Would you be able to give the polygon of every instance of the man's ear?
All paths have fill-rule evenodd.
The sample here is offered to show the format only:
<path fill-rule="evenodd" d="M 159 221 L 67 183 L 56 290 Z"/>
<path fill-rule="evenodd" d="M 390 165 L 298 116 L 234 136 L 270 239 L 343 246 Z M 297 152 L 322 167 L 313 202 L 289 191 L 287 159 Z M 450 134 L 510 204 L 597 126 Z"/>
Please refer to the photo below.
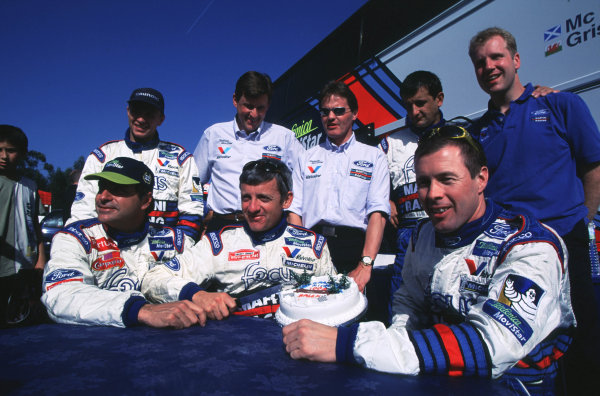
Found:
<path fill-rule="evenodd" d="M 480 170 L 479 174 L 475 176 L 479 180 L 478 192 L 480 195 L 484 191 L 489 179 L 489 171 L 487 167 L 488 166 L 483 166 Z"/>
<path fill-rule="evenodd" d="M 291 205 L 293 201 L 293 193 L 292 191 L 288 191 L 287 195 L 283 200 L 282 204 L 282 208 L 283 210 L 288 209 Z"/>
<path fill-rule="evenodd" d="M 152 203 L 153 199 L 152 194 L 152 192 L 147 192 L 142 196 L 141 203 L 141 209 L 145 212 Z"/>

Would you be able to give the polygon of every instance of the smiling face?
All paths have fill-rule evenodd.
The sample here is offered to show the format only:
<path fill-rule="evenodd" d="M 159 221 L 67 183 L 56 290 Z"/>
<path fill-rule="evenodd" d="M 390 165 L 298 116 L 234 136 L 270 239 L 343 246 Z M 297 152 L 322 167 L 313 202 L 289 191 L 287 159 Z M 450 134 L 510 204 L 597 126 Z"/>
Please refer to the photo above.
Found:
<path fill-rule="evenodd" d="M 443 92 L 439 92 L 435 98 L 431 95 L 426 87 L 421 86 L 413 96 L 402 101 L 407 112 L 407 116 L 415 127 L 425 129 L 441 121 L 441 114 L 439 109 L 442 105 L 444 96 Z"/>
<path fill-rule="evenodd" d="M 127 109 L 128 118 L 130 130 L 130 139 L 133 141 L 142 143 L 151 140 L 156 134 L 157 127 L 161 125 L 165 117 L 158 109 L 153 106 L 143 102 L 135 102 L 131 102 Z"/>
<path fill-rule="evenodd" d="M 332 95 L 322 100 L 321 104 L 321 108 L 326 108 L 331 109 L 341 107 L 345 108 L 346 112 L 340 116 L 335 115 L 332 110 L 326 115 L 321 116 L 323 126 L 330 140 L 338 146 L 346 142 L 352 136 L 352 126 L 357 116 L 357 113 L 351 112 L 347 99 L 336 95 Z"/>
<path fill-rule="evenodd" d="M 493 98 L 496 97 L 505 97 L 509 100 L 514 100 L 520 95 L 521 87 L 517 71 L 520 67 L 520 56 L 518 52 L 513 56 L 506 46 L 505 40 L 500 36 L 494 35 L 472 53 L 471 58 L 480 87 Z"/>
<path fill-rule="evenodd" d="M 235 93 L 233 96 L 233 103 L 237 110 L 236 120 L 240 129 L 245 131 L 248 133 L 252 132 L 258 129 L 265 117 L 269 106 L 269 99 L 266 93 L 255 98 L 246 98 L 244 94 L 237 100 Z"/>
<path fill-rule="evenodd" d="M 274 178 L 266 182 L 257 185 L 241 184 L 242 211 L 247 222 L 251 230 L 255 232 L 262 232 L 270 230 L 280 222 L 283 215 L 283 211 L 291 205 L 293 197 L 292 192 L 288 192 L 286 196 L 282 197 L 277 187 L 277 182 Z"/>
<path fill-rule="evenodd" d="M 113 183 L 104 179 L 100 179 L 98 184 L 99 188 L 95 201 L 98 218 L 101 222 L 123 232 L 130 232 L 139 229 L 145 220 L 146 214 L 146 210 L 152 202 L 152 193 L 148 192 L 141 197 L 133 185 L 124 185 Z"/>
<path fill-rule="evenodd" d="M 485 202 L 483 192 L 488 180 L 488 167 L 482 167 L 479 173 L 473 178 L 465 165 L 463 156 L 459 147 L 452 145 L 448 145 L 433 153 L 416 158 L 415 167 L 417 182 L 417 190 L 419 201 L 431 220 L 436 231 L 446 233 L 455 231 L 468 222 L 478 219 L 485 213 Z"/>

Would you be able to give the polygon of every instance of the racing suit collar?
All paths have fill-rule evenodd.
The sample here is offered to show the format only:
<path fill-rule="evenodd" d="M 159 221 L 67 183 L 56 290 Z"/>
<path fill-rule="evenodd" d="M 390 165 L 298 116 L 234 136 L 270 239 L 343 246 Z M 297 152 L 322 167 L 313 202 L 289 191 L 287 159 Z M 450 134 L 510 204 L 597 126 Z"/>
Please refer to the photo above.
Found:
<path fill-rule="evenodd" d="M 141 242 L 146 236 L 148 232 L 149 228 L 149 223 L 147 219 L 142 229 L 131 233 L 122 232 L 115 229 L 107 225 L 104 225 L 107 235 L 117 242 L 118 247 L 121 249 L 129 247 L 137 244 Z"/>
<path fill-rule="evenodd" d="M 441 127 L 445 125 L 446 121 L 444 118 L 443 113 L 440 108 L 440 117 L 441 117 L 439 122 L 429 126 L 430 127 L 423 128 L 419 128 L 413 125 L 409 118 L 407 116 L 406 120 L 406 124 L 412 132 L 416 134 L 419 138 L 426 132 L 432 129 Z"/>
<path fill-rule="evenodd" d="M 156 131 L 154 138 L 149 141 L 145 143 L 134 142 L 130 138 L 130 127 L 126 131 L 124 140 L 126 145 L 130 149 L 135 153 L 139 153 L 145 150 L 155 149 L 158 145 L 160 141 L 158 131 Z"/>
<path fill-rule="evenodd" d="M 502 207 L 496 204 L 491 199 L 486 199 L 486 210 L 483 216 L 476 220 L 465 224 L 456 231 L 449 233 L 441 233 L 435 232 L 435 246 L 438 248 L 447 248 L 454 249 L 466 246 L 472 243 L 475 239 L 481 235 L 482 231 L 486 229 L 494 222 L 498 215 L 502 211 Z"/>
<path fill-rule="evenodd" d="M 279 224 L 267 231 L 263 232 L 253 232 L 245 221 L 243 225 L 245 230 L 252 240 L 253 244 L 257 245 L 272 241 L 279 238 L 283 234 L 287 227 L 287 222 L 285 218 L 285 214 L 282 214 L 282 218 Z"/>

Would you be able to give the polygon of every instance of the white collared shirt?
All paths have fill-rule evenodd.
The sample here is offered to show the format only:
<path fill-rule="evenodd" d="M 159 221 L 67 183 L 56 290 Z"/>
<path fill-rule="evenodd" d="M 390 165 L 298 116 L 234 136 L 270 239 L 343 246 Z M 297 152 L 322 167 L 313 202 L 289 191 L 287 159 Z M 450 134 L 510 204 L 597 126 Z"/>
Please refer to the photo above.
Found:
<path fill-rule="evenodd" d="M 337 226 L 345 226 L 359 228 L 366 230 L 368 222 L 368 215 L 376 211 L 390 214 L 389 195 L 390 187 L 388 165 L 382 150 L 357 142 L 353 133 L 351 138 L 341 146 L 337 146 L 328 139 L 323 143 L 304 152 L 293 172 L 294 198 L 289 210 L 301 216 L 305 227 L 310 228 L 319 223 Z"/>
<path fill-rule="evenodd" d="M 281 160 L 292 170 L 294 165 L 298 162 L 298 157 L 304 150 L 292 131 L 279 125 L 263 122 L 257 130 L 248 134 L 239 128 L 235 117 L 233 121 L 215 124 L 205 130 L 194 152 L 194 157 L 199 170 L 199 177 L 202 184 L 210 182 L 207 204 L 209 209 L 221 214 L 227 214 L 242 210 L 239 185 L 239 179 L 243 166 L 248 162 L 264 158 L 271 158 Z"/>

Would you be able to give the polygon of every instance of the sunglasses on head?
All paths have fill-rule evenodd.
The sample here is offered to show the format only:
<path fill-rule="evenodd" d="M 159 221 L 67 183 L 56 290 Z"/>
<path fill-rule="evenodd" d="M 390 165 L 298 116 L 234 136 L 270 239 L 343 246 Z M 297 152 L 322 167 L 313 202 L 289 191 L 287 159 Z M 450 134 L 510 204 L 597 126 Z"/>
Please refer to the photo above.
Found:
<path fill-rule="evenodd" d="M 285 186 L 288 191 L 290 190 L 284 173 L 283 172 L 283 165 L 280 161 L 276 161 L 254 160 L 256 161 L 251 161 L 245 164 L 243 168 L 243 172 L 252 170 L 257 169 L 264 173 L 269 174 L 279 174 Z"/>
<path fill-rule="evenodd" d="M 446 124 L 446 125 L 438 128 L 434 128 L 426 132 L 419 140 L 419 142 L 426 141 L 431 139 L 437 135 L 445 138 L 458 139 L 465 139 L 469 145 L 471 145 L 476 151 L 480 152 L 480 148 L 475 141 L 468 131 L 464 128 L 460 126 L 454 125 L 450 125 Z"/>
<path fill-rule="evenodd" d="M 340 107 L 330 108 L 320 107 L 319 112 L 322 117 L 327 117 L 331 111 L 332 112 L 333 112 L 335 116 L 342 116 L 342 115 L 351 110 L 344 107 Z"/>

